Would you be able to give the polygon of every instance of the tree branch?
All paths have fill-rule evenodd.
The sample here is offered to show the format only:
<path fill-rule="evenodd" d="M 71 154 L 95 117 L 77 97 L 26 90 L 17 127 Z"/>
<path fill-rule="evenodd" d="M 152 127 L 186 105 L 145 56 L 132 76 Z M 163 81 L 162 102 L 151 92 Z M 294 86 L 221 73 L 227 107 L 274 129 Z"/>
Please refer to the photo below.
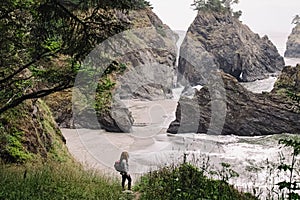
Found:
<path fill-rule="evenodd" d="M 15 76 L 21 72 L 35 63 L 44 57 L 48 56 L 49 54 L 49 52 L 47 52 L 39 55 L 34 59 L 28 63 L 19 68 L 13 72 L 13 73 L 2 79 L 0 79 L 0 84 L 6 84 L 7 86 L 7 82 L 13 78 Z"/>
<path fill-rule="evenodd" d="M 67 83 L 59 85 L 55 87 L 49 89 L 39 90 L 40 91 L 30 93 L 22 96 L 14 100 L 11 100 L 11 102 L 7 104 L 0 108 L 0 115 L 6 111 L 13 108 L 17 106 L 26 100 L 30 99 L 34 99 L 44 97 L 55 92 L 57 92 L 66 89 L 74 87 L 72 86 L 74 85 L 70 82 L 72 81 L 68 81 Z"/>
<path fill-rule="evenodd" d="M 80 19 L 70 11 L 63 5 L 56 0 L 54 1 L 56 5 L 57 5 L 67 14 L 76 21 L 85 27 L 86 27 L 86 24 Z"/>

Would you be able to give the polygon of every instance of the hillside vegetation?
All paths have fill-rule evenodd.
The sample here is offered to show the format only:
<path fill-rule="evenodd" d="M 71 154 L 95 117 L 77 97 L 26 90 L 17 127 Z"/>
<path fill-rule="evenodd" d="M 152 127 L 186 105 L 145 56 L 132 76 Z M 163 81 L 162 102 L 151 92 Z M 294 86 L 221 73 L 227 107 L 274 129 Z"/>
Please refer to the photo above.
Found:
<path fill-rule="evenodd" d="M 51 162 L 40 165 L 33 165 L 29 164 L 22 166 L 8 166 L 0 165 L 0 199 L 11 200 L 22 200 L 26 199 L 31 200 L 57 200 L 62 199 L 85 200 L 89 199 L 102 200 L 115 200 L 121 198 L 121 186 L 117 181 L 94 172 L 85 170 L 81 167 L 74 163 L 64 164 Z"/>

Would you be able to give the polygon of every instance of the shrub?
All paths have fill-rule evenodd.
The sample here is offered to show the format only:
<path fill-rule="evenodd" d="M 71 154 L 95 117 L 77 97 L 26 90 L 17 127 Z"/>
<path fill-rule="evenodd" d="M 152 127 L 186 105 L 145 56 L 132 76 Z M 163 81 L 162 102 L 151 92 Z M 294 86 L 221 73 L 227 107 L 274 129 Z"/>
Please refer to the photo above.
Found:
<path fill-rule="evenodd" d="M 226 182 L 221 180 L 213 180 L 206 177 L 201 170 L 190 164 L 185 163 L 178 166 L 165 167 L 142 176 L 140 181 L 135 189 L 142 193 L 141 200 L 147 199 L 166 200 L 166 199 L 179 200 L 185 199 L 185 200 L 208 199 L 217 199 L 230 200 L 257 199 L 249 194 L 245 194 L 238 191 Z"/>
<path fill-rule="evenodd" d="M 288 180 L 284 180 L 276 184 L 278 185 L 281 192 L 281 194 L 282 198 L 290 200 L 299 200 L 300 198 L 300 197 L 299 193 L 295 193 L 300 190 L 300 181 L 295 179 L 294 174 L 298 173 L 299 175 L 299 166 L 296 165 L 299 164 L 299 160 L 297 158 L 300 154 L 300 141 L 299 137 L 293 137 L 295 138 L 287 139 L 282 139 L 278 142 L 286 147 L 288 147 L 292 148 L 292 154 L 291 152 L 292 159 L 290 163 L 284 162 L 283 162 L 278 166 L 278 170 L 288 172 Z"/>

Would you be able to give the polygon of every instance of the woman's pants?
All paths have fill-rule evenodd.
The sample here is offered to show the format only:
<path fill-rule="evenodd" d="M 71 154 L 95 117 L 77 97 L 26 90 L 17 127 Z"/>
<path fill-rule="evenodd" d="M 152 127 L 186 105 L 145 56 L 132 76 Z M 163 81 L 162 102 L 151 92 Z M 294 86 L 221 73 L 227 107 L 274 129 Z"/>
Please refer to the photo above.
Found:
<path fill-rule="evenodd" d="M 125 187 L 125 183 L 126 179 L 128 180 L 128 190 L 131 190 L 131 182 L 132 180 L 130 174 L 124 173 L 122 173 L 122 187 L 124 191 Z"/>

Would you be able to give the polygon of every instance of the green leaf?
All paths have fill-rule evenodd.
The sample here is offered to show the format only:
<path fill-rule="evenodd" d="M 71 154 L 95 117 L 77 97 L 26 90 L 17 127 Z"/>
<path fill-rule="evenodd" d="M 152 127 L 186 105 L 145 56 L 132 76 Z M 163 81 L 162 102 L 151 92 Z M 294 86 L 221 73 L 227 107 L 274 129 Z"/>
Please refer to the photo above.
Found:
<path fill-rule="evenodd" d="M 288 171 L 286 170 L 292 171 L 293 170 L 292 166 L 286 164 L 282 164 L 278 166 L 278 169 L 281 170 Z"/>
<path fill-rule="evenodd" d="M 62 47 L 62 40 L 57 38 L 47 38 L 45 42 L 43 43 L 45 44 L 42 44 L 43 47 L 51 52 L 55 52 L 61 49 Z"/>
<path fill-rule="evenodd" d="M 291 187 L 291 183 L 284 181 L 278 183 L 275 185 L 278 185 L 280 190 L 284 189 L 285 188 L 290 189 Z"/>

